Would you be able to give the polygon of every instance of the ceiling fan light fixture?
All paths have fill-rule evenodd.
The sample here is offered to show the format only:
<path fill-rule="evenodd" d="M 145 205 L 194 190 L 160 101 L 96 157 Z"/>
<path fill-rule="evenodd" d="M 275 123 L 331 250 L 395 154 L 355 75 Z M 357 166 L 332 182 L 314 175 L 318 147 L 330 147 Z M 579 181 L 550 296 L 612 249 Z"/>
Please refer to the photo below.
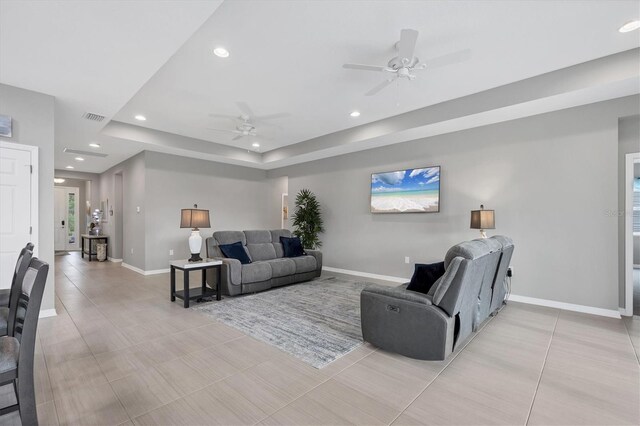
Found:
<path fill-rule="evenodd" d="M 217 56 L 221 58 L 225 58 L 229 57 L 229 52 L 226 48 L 222 47 L 216 47 L 215 49 L 214 47 L 213 53 Z"/>
<path fill-rule="evenodd" d="M 362 114 L 359 111 L 355 110 L 350 113 L 350 116 L 356 118 L 354 117 L 358 117 Z"/>
<path fill-rule="evenodd" d="M 134 118 L 139 121 L 146 121 L 146 117 L 143 115 L 137 114 Z"/>
<path fill-rule="evenodd" d="M 633 20 L 626 23 L 620 27 L 618 31 L 621 33 L 625 33 L 630 32 L 636 30 L 640 28 L 640 20 Z"/>

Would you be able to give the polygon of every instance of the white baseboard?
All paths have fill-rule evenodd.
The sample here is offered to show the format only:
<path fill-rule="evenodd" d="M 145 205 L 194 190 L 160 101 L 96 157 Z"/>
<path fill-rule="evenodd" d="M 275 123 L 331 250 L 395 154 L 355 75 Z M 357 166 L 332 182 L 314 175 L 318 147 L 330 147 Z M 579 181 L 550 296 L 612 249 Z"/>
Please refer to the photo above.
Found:
<path fill-rule="evenodd" d="M 128 264 L 124 262 L 122 262 L 122 266 L 133 271 L 145 276 L 149 275 L 153 275 L 166 273 L 171 272 L 169 268 L 164 269 L 152 270 L 146 271 L 136 267 Z"/>
<path fill-rule="evenodd" d="M 119 263 L 123 262 L 123 259 L 118 259 L 110 257 L 108 257 L 108 260 L 115 263 Z"/>
<path fill-rule="evenodd" d="M 586 313 L 601 316 L 621 319 L 620 311 L 593 307 L 549 300 L 511 294 L 509 297 L 510 301 L 542 306 L 577 312 Z"/>
<path fill-rule="evenodd" d="M 382 280 L 400 283 L 405 283 L 411 280 L 410 279 L 398 277 L 382 275 L 363 272 L 342 269 L 325 266 L 321 269 L 328 272 L 332 272 L 369 278 Z"/>
<path fill-rule="evenodd" d="M 50 317 L 57 316 L 57 313 L 55 309 L 47 309 L 45 310 L 41 310 L 39 314 L 39 318 L 45 318 Z"/>
<path fill-rule="evenodd" d="M 632 316 L 632 310 L 630 309 L 620 307 L 619 310 L 621 316 Z"/>

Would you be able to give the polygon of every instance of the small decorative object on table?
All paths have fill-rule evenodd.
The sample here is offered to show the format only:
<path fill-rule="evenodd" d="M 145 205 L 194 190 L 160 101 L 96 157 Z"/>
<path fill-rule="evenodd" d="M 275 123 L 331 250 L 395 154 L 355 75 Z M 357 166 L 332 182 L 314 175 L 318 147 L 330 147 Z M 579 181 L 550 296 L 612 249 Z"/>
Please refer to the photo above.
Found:
<path fill-rule="evenodd" d="M 200 234 L 199 228 L 210 228 L 209 210 L 199 209 L 197 208 L 197 204 L 194 204 L 194 208 L 190 209 L 181 209 L 181 228 L 192 228 L 191 234 L 188 240 L 191 255 L 190 262 L 202 261 L 200 255 L 202 244 L 202 238 Z"/>
<path fill-rule="evenodd" d="M 475 210 L 471 211 L 471 218 L 470 229 L 479 229 L 482 238 L 487 238 L 485 230 L 488 229 L 495 229 L 495 210 L 485 210 L 483 205 L 481 205 L 479 210 Z"/>

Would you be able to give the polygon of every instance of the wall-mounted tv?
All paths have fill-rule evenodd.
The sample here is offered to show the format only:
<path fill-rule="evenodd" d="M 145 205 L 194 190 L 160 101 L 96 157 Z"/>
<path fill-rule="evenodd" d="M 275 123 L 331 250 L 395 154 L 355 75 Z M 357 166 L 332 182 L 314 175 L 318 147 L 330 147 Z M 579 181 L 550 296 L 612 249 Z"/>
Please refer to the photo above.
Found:
<path fill-rule="evenodd" d="M 370 208 L 372 213 L 419 213 L 440 212 L 440 166 L 429 167 L 371 174 L 371 195 Z"/>

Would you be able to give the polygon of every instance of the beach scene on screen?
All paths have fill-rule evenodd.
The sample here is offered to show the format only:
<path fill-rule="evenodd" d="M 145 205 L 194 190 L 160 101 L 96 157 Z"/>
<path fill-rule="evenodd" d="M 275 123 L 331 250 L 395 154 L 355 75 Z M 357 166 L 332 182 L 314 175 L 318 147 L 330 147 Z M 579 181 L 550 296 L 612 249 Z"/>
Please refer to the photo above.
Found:
<path fill-rule="evenodd" d="M 440 167 L 428 167 L 389 172 L 372 174 L 371 187 L 371 213 L 402 213 L 425 212 L 439 212 Z"/>

